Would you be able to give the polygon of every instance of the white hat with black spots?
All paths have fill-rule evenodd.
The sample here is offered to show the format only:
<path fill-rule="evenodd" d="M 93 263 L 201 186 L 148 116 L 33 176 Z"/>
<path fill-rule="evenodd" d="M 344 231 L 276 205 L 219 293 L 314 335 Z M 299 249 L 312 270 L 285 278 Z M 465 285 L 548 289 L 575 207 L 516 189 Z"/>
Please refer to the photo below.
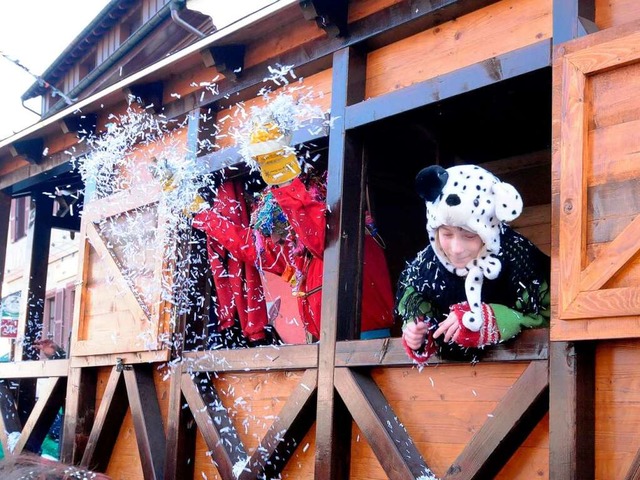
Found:
<path fill-rule="evenodd" d="M 501 252 L 500 236 L 502 223 L 512 221 L 521 214 L 523 207 L 522 198 L 513 186 L 500 180 L 487 170 L 475 165 L 466 165 L 456 166 L 445 169 L 435 164 L 421 170 L 416 177 L 416 187 L 418 194 L 426 201 L 427 215 L 427 230 L 432 247 L 443 266 L 451 272 L 461 276 L 466 276 L 465 285 L 466 296 L 471 310 L 462 320 L 466 327 L 477 332 L 481 327 L 481 291 L 483 278 L 495 279 L 501 271 L 501 262 L 496 256 Z M 484 244 L 477 258 L 471 261 L 463 268 L 457 268 L 448 260 L 438 241 L 437 230 L 442 225 L 462 228 L 479 235 Z"/>

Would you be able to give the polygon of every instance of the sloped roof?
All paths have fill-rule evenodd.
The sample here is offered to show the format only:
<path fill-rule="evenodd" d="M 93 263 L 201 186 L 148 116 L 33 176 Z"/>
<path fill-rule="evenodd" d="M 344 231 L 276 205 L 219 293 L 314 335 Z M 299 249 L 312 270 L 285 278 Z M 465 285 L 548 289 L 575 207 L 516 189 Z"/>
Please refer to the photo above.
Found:
<path fill-rule="evenodd" d="M 105 7 L 94 19 L 67 47 L 54 61 L 41 76 L 48 82 L 52 84 L 57 84 L 72 67 L 97 44 L 104 34 L 115 25 L 137 4 L 137 0 L 111 0 Z M 46 87 L 35 81 L 21 97 L 22 101 L 43 95 L 46 91 Z"/>

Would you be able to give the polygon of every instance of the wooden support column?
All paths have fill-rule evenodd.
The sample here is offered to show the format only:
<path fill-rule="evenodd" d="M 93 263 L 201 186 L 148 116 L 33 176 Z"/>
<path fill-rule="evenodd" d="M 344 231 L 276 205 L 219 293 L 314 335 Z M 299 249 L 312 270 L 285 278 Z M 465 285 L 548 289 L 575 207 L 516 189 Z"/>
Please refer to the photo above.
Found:
<path fill-rule="evenodd" d="M 553 0 L 553 44 L 558 44 L 593 32 L 595 28 L 595 0 Z"/>
<path fill-rule="evenodd" d="M 96 415 L 87 444 L 80 463 L 81 466 L 104 472 L 108 466 L 111 455 L 120 431 L 120 427 L 124 419 L 129 405 L 120 365 L 113 368 L 111 373 Z"/>
<path fill-rule="evenodd" d="M 167 417 L 167 434 L 164 473 L 166 480 L 178 480 L 184 478 L 193 478 L 193 472 L 195 449 L 195 423 L 189 409 L 183 409 L 182 405 L 186 403 L 181 391 L 182 371 L 180 367 L 173 368 L 170 379 L 168 412 Z M 171 344 L 173 349 L 171 353 L 171 360 L 182 358 L 185 341 L 185 330 L 190 311 L 186 304 L 190 299 L 182 292 L 174 290 L 174 297 L 176 301 L 176 307 L 172 313 L 174 324 Z M 190 275 L 192 267 L 189 260 L 192 254 L 192 239 L 190 233 L 184 233 L 185 238 L 179 236 L 182 240 L 180 244 L 176 246 L 176 263 L 182 267 L 174 269 L 174 284 L 178 290 L 183 283 L 178 275 Z M 187 135 L 187 150 L 194 160 L 197 154 L 200 116 L 199 110 L 195 110 L 189 113 Z"/>
<path fill-rule="evenodd" d="M 138 364 L 130 367 L 126 365 L 123 371 L 128 398 L 133 420 L 138 448 L 141 461 L 144 480 L 164 480 L 164 471 L 166 448 L 166 439 L 163 427 L 162 415 L 155 386 L 153 374 L 154 365 L 150 364 Z"/>
<path fill-rule="evenodd" d="M 330 132 L 329 147 L 327 196 L 327 227 L 324 257 L 321 336 L 319 349 L 318 394 L 315 470 L 315 479 L 337 480 L 348 478 L 349 470 L 351 431 L 351 419 L 346 408 L 336 393 L 334 387 L 334 376 L 336 340 L 353 339 L 359 334 L 363 238 L 364 174 L 363 148 L 355 133 L 345 131 L 344 116 L 347 105 L 363 100 L 365 83 L 365 57 L 359 54 L 352 46 L 336 52 L 333 59 L 333 83 L 331 111 L 333 126 Z"/>
<path fill-rule="evenodd" d="M 69 369 L 66 397 L 63 433 L 60 446 L 61 462 L 72 464 L 78 464 L 81 460 L 90 435 L 95 416 L 97 377 L 97 368 L 81 368 L 75 367 Z"/>
<path fill-rule="evenodd" d="M 27 360 L 39 360 L 39 351 L 32 346 L 33 342 L 38 338 L 42 329 L 48 267 L 53 207 L 53 197 L 40 192 L 35 192 L 32 197 L 35 202 L 35 219 L 33 227 L 29 229 L 27 237 L 27 256 L 30 260 L 29 266 L 25 270 L 28 274 L 25 287 L 22 293 L 20 322 L 18 335 L 24 334 L 24 343 L 16 348 L 16 359 Z"/>
<path fill-rule="evenodd" d="M 8 233 L 9 228 L 11 205 L 11 197 L 4 192 L 0 192 L 0 300 L 2 297 L 2 285 L 4 281 L 5 265 L 6 261 Z"/>
<path fill-rule="evenodd" d="M 549 384 L 550 396 L 549 405 L 550 417 L 549 470 L 550 478 L 569 480 L 586 480 L 593 479 L 595 474 L 595 350 L 593 342 L 550 342 L 550 361 Z"/>

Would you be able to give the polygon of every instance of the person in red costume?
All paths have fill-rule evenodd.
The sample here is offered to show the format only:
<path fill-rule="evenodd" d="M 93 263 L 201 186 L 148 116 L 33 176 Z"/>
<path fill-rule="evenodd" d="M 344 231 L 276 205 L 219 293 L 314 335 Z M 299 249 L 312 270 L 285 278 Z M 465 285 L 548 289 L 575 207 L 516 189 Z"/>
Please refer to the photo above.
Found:
<path fill-rule="evenodd" d="M 299 313 L 307 331 L 315 340 L 319 339 L 321 310 L 323 261 L 326 225 L 326 208 L 321 187 L 307 189 L 297 175 L 293 180 L 267 187 L 262 194 L 262 200 L 253 212 L 251 227 L 233 218 L 235 210 L 242 208 L 237 201 L 218 196 L 210 209 L 200 212 L 195 216 L 193 225 L 207 234 L 208 238 L 228 251 L 235 260 L 256 266 L 258 270 L 271 272 L 282 277 L 290 283 L 293 295 L 297 297 Z M 370 233 L 364 239 L 364 256 L 361 331 L 361 338 L 376 338 L 389 336 L 393 321 L 393 294 L 388 270 L 383 250 Z M 256 291 L 247 290 L 246 294 L 251 298 L 258 298 Z"/>

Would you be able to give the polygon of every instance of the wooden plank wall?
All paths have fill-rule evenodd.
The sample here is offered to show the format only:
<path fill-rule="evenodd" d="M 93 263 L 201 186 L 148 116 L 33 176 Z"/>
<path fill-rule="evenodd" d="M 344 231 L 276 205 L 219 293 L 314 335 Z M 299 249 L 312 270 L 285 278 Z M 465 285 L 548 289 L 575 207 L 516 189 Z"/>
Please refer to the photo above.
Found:
<path fill-rule="evenodd" d="M 552 2 L 548 0 L 504 0 L 372 52 L 368 54 L 366 98 L 375 97 L 437 76 L 525 46 L 550 37 L 552 30 Z"/>
<path fill-rule="evenodd" d="M 635 0 L 595 0 L 596 20 L 596 24 L 600 30 L 623 24 L 640 18 L 640 4 Z"/>
<path fill-rule="evenodd" d="M 627 474 L 640 445 L 637 433 L 640 422 L 640 399 L 637 394 L 640 390 L 638 383 L 640 376 L 638 369 L 640 362 L 640 341 L 635 339 L 601 341 L 597 343 L 595 354 L 596 373 L 595 384 L 595 478 L 619 479 L 628 478 Z M 601 29 L 622 25 L 640 18 L 640 3 L 634 0 L 595 0 L 596 24 Z M 606 123 L 611 127 L 611 109 L 618 109 L 612 114 L 618 118 L 616 123 L 621 121 L 625 114 L 625 99 L 637 98 L 637 93 L 623 92 L 617 101 L 605 100 L 608 94 L 605 81 L 593 86 L 601 91 L 597 96 L 600 107 L 609 106 L 605 111 L 609 118 L 602 117 L 603 113 L 599 112 L 599 117 L 590 122 L 591 133 L 599 137 L 597 128 L 607 128 Z M 603 151 L 611 149 L 619 159 L 624 157 L 625 142 L 598 147 Z M 601 329 L 604 336 L 611 333 L 608 325 L 597 324 L 591 325 L 588 332 L 592 335 Z M 594 216 L 592 223 L 592 238 L 596 241 L 603 239 Z M 598 256 L 598 246 L 592 245 L 589 250 L 590 256 Z M 626 87 L 633 89 L 637 88 L 637 82 L 625 82 Z M 617 200 L 615 211 L 625 208 L 624 203 Z M 609 219 L 609 229 L 616 230 L 614 223 Z M 579 335 L 580 331 L 575 329 L 570 333 Z M 593 138 L 588 148 L 594 148 Z M 616 277 L 615 282 L 620 285 L 621 279 Z M 597 214 L 599 209 L 595 208 L 591 207 Z M 557 246 L 557 236 L 554 241 Z M 626 128 L 622 125 L 617 128 Z"/>

